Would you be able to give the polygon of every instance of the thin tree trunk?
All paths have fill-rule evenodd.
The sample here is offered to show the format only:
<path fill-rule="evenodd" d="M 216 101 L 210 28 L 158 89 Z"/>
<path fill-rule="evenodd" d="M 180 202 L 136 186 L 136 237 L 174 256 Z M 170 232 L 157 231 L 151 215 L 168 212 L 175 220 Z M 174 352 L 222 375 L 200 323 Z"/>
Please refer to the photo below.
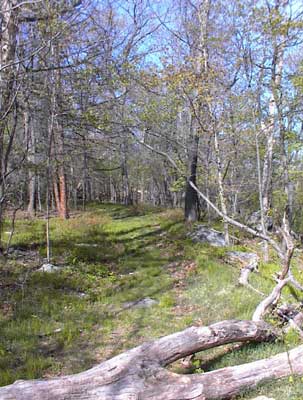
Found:
<path fill-rule="evenodd" d="M 40 175 L 37 175 L 37 196 L 38 208 L 39 212 L 42 212 L 42 208 L 41 191 L 41 179 Z"/>
<path fill-rule="evenodd" d="M 58 185 L 58 181 L 56 176 L 53 181 L 53 190 L 54 196 L 56 207 L 57 210 L 59 215 L 61 214 L 61 208 L 60 195 Z"/>
<path fill-rule="evenodd" d="M 201 124 L 206 121 L 204 114 L 204 107 L 205 102 L 203 98 L 204 94 L 200 94 L 200 88 L 194 90 L 191 106 L 190 146 L 189 159 L 189 165 L 190 175 L 186 186 L 185 203 L 185 219 L 189 222 L 193 222 L 199 219 L 199 200 L 197 192 L 195 191 L 190 183 L 197 184 L 197 175 L 198 157 L 200 133 L 201 129 Z M 201 79 L 204 73 L 204 77 L 208 78 L 208 49 L 207 45 L 208 35 L 208 27 L 210 7 L 210 1 L 208 0 L 201 3 L 197 9 L 197 17 L 199 22 L 200 32 L 197 41 L 191 51 L 195 61 L 194 64 L 195 73 Z"/>
<path fill-rule="evenodd" d="M 273 93 L 275 101 L 277 113 L 277 117 L 279 132 L 281 155 L 281 159 L 283 182 L 283 186 L 284 192 L 286 196 L 286 202 L 288 209 L 288 222 L 291 228 L 293 217 L 293 186 L 290 178 L 289 169 L 289 158 L 287 145 L 286 134 L 286 129 L 285 124 L 283 118 L 282 97 L 281 78 L 282 80 L 283 61 L 282 54 L 279 59 L 278 70 L 279 78 L 275 84 L 273 88 Z M 279 51 L 283 53 L 283 48 Z"/>
<path fill-rule="evenodd" d="M 46 242 L 47 258 L 47 262 L 49 263 L 51 259 L 51 252 L 50 233 L 50 209 L 49 211 L 50 203 L 50 189 L 49 174 L 47 174 L 47 179 L 46 186 L 47 184 L 46 191 Z M 48 169 L 49 171 L 49 166 Z"/>
<path fill-rule="evenodd" d="M 6 172 L 8 157 L 12 147 L 12 142 L 10 139 L 10 145 L 5 152 L 4 145 L 4 137 L 7 127 L 7 123 L 8 117 L 15 104 L 14 98 L 15 92 L 14 88 L 15 80 L 15 67 L 13 64 L 15 60 L 18 28 L 17 19 L 18 9 L 16 0 L 1 0 L 0 5 L 0 91 L 0 253 L 1 251 L 2 227 L 6 201 Z"/>
<path fill-rule="evenodd" d="M 192 222 L 199 220 L 199 200 L 197 192 L 195 191 L 190 183 L 196 185 L 197 179 L 197 172 L 199 148 L 199 142 L 200 136 L 199 131 L 201 131 L 201 124 L 205 123 L 206 119 L 204 115 L 204 108 L 205 102 L 203 98 L 206 93 L 202 93 L 203 89 L 200 87 L 194 90 L 193 96 L 191 115 L 191 132 L 189 159 L 189 165 L 190 175 L 186 186 L 185 203 L 185 221 Z M 208 35 L 208 27 L 210 7 L 210 1 L 208 0 L 202 2 L 197 9 L 197 15 L 200 30 L 198 36 L 197 41 L 191 51 L 194 58 L 194 67 L 196 75 L 201 79 L 203 75 L 207 78 L 208 70 L 208 49 L 207 45 Z"/>
<path fill-rule="evenodd" d="M 188 181 L 186 185 L 185 202 L 185 220 L 188 222 L 196 222 L 199 218 L 199 204 L 197 192 L 193 188 Z M 198 156 L 199 140 L 199 136 L 195 135 L 192 141 L 189 155 L 190 172 L 189 181 L 196 185 L 197 170 Z"/>
<path fill-rule="evenodd" d="M 53 72 L 54 87 L 53 96 L 54 107 L 55 113 L 53 131 L 53 148 L 52 148 L 54 157 L 57 163 L 57 174 L 54 174 L 54 191 L 58 213 L 60 218 L 65 219 L 69 218 L 67 195 L 67 183 L 65 167 L 66 160 L 65 159 L 65 147 L 64 128 L 61 115 L 62 111 L 62 87 L 61 70 L 59 69 Z M 58 65 L 60 64 L 59 49 L 58 45 L 52 45 L 52 53 Z"/>
<path fill-rule="evenodd" d="M 36 141 L 32 123 L 28 109 L 24 113 L 24 123 L 25 135 L 27 136 L 28 150 L 28 154 L 27 158 L 29 163 L 28 180 L 28 204 L 27 211 L 30 217 L 34 217 L 36 209 L 36 183 L 37 185 L 36 171 L 33 169 L 35 164 Z"/>
<path fill-rule="evenodd" d="M 214 136 L 214 140 L 216 157 L 217 167 L 217 175 L 219 190 L 219 195 L 222 213 L 227 216 L 227 210 L 225 197 L 224 190 L 222 172 L 222 166 L 218 138 L 216 130 L 215 129 Z M 223 225 L 224 223 L 224 235 L 226 244 L 229 245 L 230 241 L 229 236 L 229 231 L 228 224 L 224 218 Z"/>
<path fill-rule="evenodd" d="M 59 180 L 59 184 L 60 204 L 60 209 L 59 216 L 63 219 L 68 219 L 69 217 L 67 201 L 67 190 L 66 175 L 63 167 L 59 169 L 59 175 L 60 173 Z"/>
<path fill-rule="evenodd" d="M 124 138 L 121 147 L 122 168 L 121 169 L 122 184 L 123 202 L 126 205 L 130 205 L 133 203 L 131 187 L 130 188 L 129 174 L 128 167 L 127 150 L 128 152 L 127 138 Z"/>
<path fill-rule="evenodd" d="M 267 123 L 262 128 L 266 135 L 266 150 L 263 167 L 262 186 L 262 199 L 263 213 L 266 221 L 270 210 L 271 204 L 272 168 L 274 141 L 276 115 L 276 110 L 278 106 L 276 92 L 277 88 L 280 87 L 283 68 L 283 55 L 284 47 L 280 48 L 275 43 L 272 69 L 271 86 L 271 96 L 270 96 L 268 112 L 269 114 Z"/>
<path fill-rule="evenodd" d="M 257 164 L 258 184 L 259 200 L 260 206 L 261 226 L 263 235 L 266 235 L 267 232 L 265 222 L 263 203 L 262 179 L 261 174 L 261 169 L 260 150 L 259 145 L 258 134 L 256 128 L 256 123 L 255 126 L 255 136 L 256 152 Z M 267 241 L 263 241 L 263 258 L 265 262 L 269 262 L 269 252 L 268 245 Z"/>
<path fill-rule="evenodd" d="M 27 210 L 29 216 L 34 217 L 36 212 L 36 176 L 35 172 L 31 171 L 29 171 L 29 175 L 28 180 L 29 178 L 28 187 L 28 200 L 29 198 Z"/>

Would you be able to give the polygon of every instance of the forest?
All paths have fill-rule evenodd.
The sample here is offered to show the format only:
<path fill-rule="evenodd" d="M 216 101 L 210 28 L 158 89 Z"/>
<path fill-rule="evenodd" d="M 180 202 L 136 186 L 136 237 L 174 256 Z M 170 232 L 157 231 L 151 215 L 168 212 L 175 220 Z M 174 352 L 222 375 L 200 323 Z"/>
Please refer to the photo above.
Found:
<path fill-rule="evenodd" d="M 303 400 L 303 3 L 295 0 L 0 0 L 0 400 L 206 400 L 215 399 Z"/>

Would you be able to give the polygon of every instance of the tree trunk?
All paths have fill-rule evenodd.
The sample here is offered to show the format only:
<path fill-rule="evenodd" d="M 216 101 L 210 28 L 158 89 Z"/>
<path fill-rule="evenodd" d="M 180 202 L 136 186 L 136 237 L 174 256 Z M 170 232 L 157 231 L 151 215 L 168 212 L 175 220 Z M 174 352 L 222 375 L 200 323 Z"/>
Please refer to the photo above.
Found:
<path fill-rule="evenodd" d="M 35 216 L 36 208 L 36 175 L 33 171 L 29 171 L 28 176 L 29 181 L 28 184 L 28 204 L 27 211 L 30 217 L 34 217 Z"/>
<path fill-rule="evenodd" d="M 222 171 L 222 165 L 220 151 L 218 137 L 216 129 L 214 132 L 214 141 L 216 158 L 217 168 L 217 177 L 219 190 L 219 194 L 221 209 L 223 214 L 227 216 L 227 209 L 225 196 L 224 189 Z M 224 235 L 227 246 L 230 242 L 229 237 L 229 228 L 228 224 L 224 218 Z"/>
<path fill-rule="evenodd" d="M 276 90 L 280 87 L 283 68 L 283 58 L 284 46 L 280 47 L 275 43 L 272 63 L 271 92 L 268 109 L 268 119 L 267 124 L 263 125 L 263 129 L 266 136 L 266 150 L 263 167 L 262 186 L 262 202 L 263 212 L 265 219 L 265 223 L 271 206 L 271 199 L 272 195 L 271 191 L 272 181 L 272 167 L 274 142 L 276 115 L 276 111 L 278 107 L 277 101 Z"/>
<path fill-rule="evenodd" d="M 54 195 L 56 206 L 56 208 L 60 216 L 61 209 L 60 211 L 60 208 L 61 204 L 60 201 L 60 197 L 58 185 L 57 180 L 58 179 L 54 178 L 53 187 L 54 191 Z"/>
<path fill-rule="evenodd" d="M 58 177 L 56 173 L 55 175 L 53 184 L 56 207 L 59 217 L 63 219 L 68 219 L 69 217 L 68 209 L 67 204 L 66 177 L 65 179 L 64 167 L 60 168 L 59 167 Z"/>
<path fill-rule="evenodd" d="M 65 399 L 117 400 L 146 399 L 160 400 L 191 399 L 202 400 L 222 398 L 236 394 L 244 388 L 252 387 L 266 379 L 276 379 L 284 376 L 303 373 L 303 345 L 287 353 L 281 354 L 272 358 L 238 366 L 201 374 L 189 375 L 179 375 L 166 370 L 166 366 L 177 360 L 199 351 L 234 342 L 261 342 L 273 339 L 275 335 L 265 322 L 239 321 L 231 320 L 217 323 L 207 327 L 192 327 L 185 330 L 142 345 L 119 355 L 87 371 L 74 375 L 47 380 L 25 381 L 18 381 L 13 384 L 0 389 L 0 400 L 61 400 Z"/>
<path fill-rule="evenodd" d="M 37 179 L 36 172 L 34 169 L 36 162 L 36 142 L 35 133 L 33 129 L 33 124 L 31 120 L 29 110 L 24 111 L 24 121 L 25 133 L 27 137 L 28 148 L 28 152 L 27 159 L 29 164 L 28 177 L 28 204 L 27 211 L 30 217 L 34 217 L 36 210 L 36 195 Z"/>
<path fill-rule="evenodd" d="M 89 172 L 88 163 L 88 154 L 87 141 L 85 137 L 82 138 L 83 154 L 83 172 L 82 170 L 83 176 L 83 182 L 82 193 L 83 191 L 82 198 L 82 209 L 85 210 L 86 203 L 91 201 L 92 200 L 92 196 L 91 189 Z"/>
<path fill-rule="evenodd" d="M 128 162 L 128 158 L 127 154 L 128 150 L 127 138 L 123 138 L 123 142 L 121 145 L 121 151 L 120 149 L 122 162 L 121 169 L 121 178 L 122 188 L 123 200 L 123 204 L 128 205 L 132 205 L 133 203 L 132 192 L 130 183 L 129 179 Z"/>
<path fill-rule="evenodd" d="M 60 210 L 59 214 L 60 218 L 64 219 L 68 219 L 69 217 L 68 207 L 67 202 L 67 191 L 66 176 L 63 165 L 62 168 L 59 168 L 59 184 L 60 204 Z"/>
<path fill-rule="evenodd" d="M 201 125 L 206 124 L 208 115 L 205 115 L 205 98 L 204 100 L 205 93 L 201 92 L 201 88 L 199 85 L 193 90 L 191 104 L 190 150 L 189 154 L 190 172 L 186 188 L 185 203 L 185 221 L 192 222 L 199 220 L 199 200 L 197 192 L 193 188 L 191 184 L 192 182 L 196 186 L 196 181 L 198 160 L 199 140 L 201 132 Z M 210 8 L 210 1 L 206 0 L 205 2 L 201 2 L 199 6 L 196 10 L 199 27 L 198 35 L 195 39 L 193 46 L 190 50 L 194 61 L 194 71 L 198 79 L 208 79 L 208 28 Z"/>
<path fill-rule="evenodd" d="M 60 218 L 65 219 L 69 218 L 67 195 L 67 181 L 65 167 L 66 162 L 64 127 L 62 117 L 63 100 L 61 70 L 54 71 L 54 90 L 53 94 L 54 110 L 58 113 L 54 115 L 53 138 L 53 144 L 52 148 L 55 159 L 57 163 L 57 174 L 53 175 L 57 178 L 54 183 L 56 203 L 58 213 Z M 60 60 L 59 53 L 59 46 L 53 46 L 52 51 L 55 57 L 56 62 L 59 64 Z"/>
<path fill-rule="evenodd" d="M 197 192 L 193 188 L 188 181 L 186 185 L 185 202 L 185 220 L 188 222 L 194 222 L 198 220 L 199 216 L 199 204 Z M 196 135 L 193 140 L 192 145 L 190 151 L 190 174 L 189 181 L 196 185 L 197 165 L 198 159 L 198 155 L 199 137 L 200 136 Z"/>
<path fill-rule="evenodd" d="M 15 60 L 17 41 L 17 31 L 18 33 L 17 18 L 18 9 L 16 6 L 16 0 L 1 0 L 0 5 L 0 91 L 0 253 L 1 251 L 1 238 L 3 218 L 6 200 L 6 173 L 8 157 L 11 150 L 13 137 L 9 139 L 10 145 L 7 149 L 3 148 L 5 144 L 4 137 L 7 126 L 7 120 L 10 113 L 14 107 L 15 101 L 14 96 L 15 92 L 14 88 L 15 80 L 15 65 L 13 64 Z"/>

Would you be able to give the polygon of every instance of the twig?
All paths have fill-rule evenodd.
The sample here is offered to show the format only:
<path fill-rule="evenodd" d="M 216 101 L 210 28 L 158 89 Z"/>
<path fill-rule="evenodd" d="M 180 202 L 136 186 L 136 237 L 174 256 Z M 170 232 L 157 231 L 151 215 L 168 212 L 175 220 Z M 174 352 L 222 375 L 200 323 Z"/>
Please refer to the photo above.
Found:
<path fill-rule="evenodd" d="M 5 254 L 8 255 L 11 243 L 15 230 L 15 223 L 16 215 L 17 211 L 21 209 L 22 208 L 22 204 L 21 204 L 16 208 L 14 209 L 12 219 L 12 224 L 10 234 L 7 242 Z"/>

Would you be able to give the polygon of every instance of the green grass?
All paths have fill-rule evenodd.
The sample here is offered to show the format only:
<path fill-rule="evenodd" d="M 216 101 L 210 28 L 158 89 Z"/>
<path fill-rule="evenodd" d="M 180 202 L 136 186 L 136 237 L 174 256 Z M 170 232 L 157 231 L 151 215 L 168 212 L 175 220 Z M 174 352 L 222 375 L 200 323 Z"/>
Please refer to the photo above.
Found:
<path fill-rule="evenodd" d="M 16 221 L 16 232 L 13 239 L 13 246 L 28 251 L 29 257 L 14 256 L 0 265 L 0 385 L 6 385 L 16 380 L 76 373 L 145 341 L 183 329 L 192 324 L 207 324 L 226 319 L 249 319 L 260 299 L 260 295 L 238 285 L 239 269 L 225 263 L 225 252 L 231 250 L 194 244 L 187 238 L 181 212 L 141 207 L 129 207 L 93 204 L 86 212 L 76 214 L 68 221 L 51 218 L 52 262 L 63 267 L 61 271 L 51 274 L 42 274 L 37 271 L 45 256 L 45 221 L 41 219 L 33 220 L 20 219 Z M 213 349 L 197 354 L 193 372 L 205 371 L 255 360 L 283 351 L 298 344 L 300 340 L 295 332 L 289 332 L 284 341 L 263 345 L 248 345 L 236 350 L 232 347 Z M 291 381 L 285 380 L 242 394 L 239 398 L 248 399 L 260 393 L 273 397 L 277 400 L 291 399 L 296 400 L 302 399 L 303 384 L 301 379 L 295 378 Z M 268 293 L 274 285 L 272 276 L 279 268 L 274 257 L 271 264 L 261 264 L 259 274 L 252 275 L 251 283 L 262 292 Z M 126 303 L 139 300 L 146 297 L 157 299 L 157 304 L 149 308 L 127 308 Z M 300 299 L 300 294 L 286 289 L 283 294 L 286 301 L 293 301 L 294 295 Z M 302 279 L 299 270 L 294 270 L 296 277 Z M 171 368 L 181 371 L 178 363 Z M 253 241 L 250 250 L 256 250 Z M 240 245 L 234 249 L 244 249 Z"/>

